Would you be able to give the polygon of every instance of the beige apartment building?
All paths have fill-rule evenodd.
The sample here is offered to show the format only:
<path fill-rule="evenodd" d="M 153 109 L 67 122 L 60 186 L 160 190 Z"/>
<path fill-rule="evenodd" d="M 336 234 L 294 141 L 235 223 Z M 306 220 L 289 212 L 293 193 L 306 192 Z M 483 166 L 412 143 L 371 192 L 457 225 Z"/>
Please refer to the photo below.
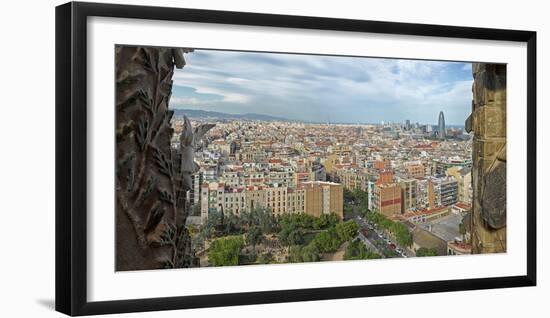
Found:
<path fill-rule="evenodd" d="M 399 184 L 401 188 L 401 201 L 402 205 L 401 212 L 402 214 L 407 212 L 416 210 L 417 206 L 417 179 L 406 179 L 400 181 Z"/>
<path fill-rule="evenodd" d="M 373 207 L 376 212 L 380 213 L 385 216 L 390 216 L 401 213 L 401 187 L 396 183 L 384 183 L 380 184 L 376 184 L 374 188 L 373 197 Z"/>
<path fill-rule="evenodd" d="M 301 187 L 305 190 L 305 213 L 317 217 L 318 217 L 322 214 L 336 213 L 340 218 L 343 218 L 343 188 L 341 184 L 330 182 L 315 181 L 313 182 L 308 182 L 302 183 Z"/>
<path fill-rule="evenodd" d="M 302 188 L 295 189 L 290 187 L 287 191 L 287 213 L 305 213 L 306 195 L 306 190 Z"/>
<path fill-rule="evenodd" d="M 409 178 L 421 178 L 425 176 L 425 168 L 423 164 L 422 166 L 422 163 L 418 161 L 414 161 L 412 162 L 408 162 L 404 164 L 405 169 L 407 174 Z"/>
<path fill-rule="evenodd" d="M 452 167 L 447 169 L 447 174 L 454 177 L 458 183 L 458 201 L 467 203 L 471 202 L 471 195 L 472 189 L 471 185 L 472 181 L 471 168 L 465 167 L 464 168 L 458 167 Z"/>
<path fill-rule="evenodd" d="M 245 207 L 251 210 L 265 208 L 266 206 L 266 192 L 264 186 L 247 186 L 245 193 Z"/>
<path fill-rule="evenodd" d="M 341 184 L 318 181 L 303 182 L 298 188 L 291 188 L 276 184 L 262 186 L 228 187 L 223 183 L 206 183 L 201 186 L 201 219 L 204 223 L 208 218 L 209 213 L 216 212 L 226 215 L 233 214 L 238 216 L 244 211 L 251 211 L 257 208 L 267 208 L 275 215 L 279 216 L 288 213 L 304 213 L 318 217 L 322 214 L 334 213 L 343 219 L 343 188 Z"/>
<path fill-rule="evenodd" d="M 351 191 L 358 189 L 362 191 L 367 191 L 368 176 L 364 173 L 356 170 L 347 169 L 345 170 L 338 170 L 337 175 L 344 188 Z"/>
<path fill-rule="evenodd" d="M 266 207 L 271 210 L 273 214 L 278 216 L 287 212 L 287 186 L 271 186 L 265 188 L 266 194 L 266 201 L 267 199 Z"/>

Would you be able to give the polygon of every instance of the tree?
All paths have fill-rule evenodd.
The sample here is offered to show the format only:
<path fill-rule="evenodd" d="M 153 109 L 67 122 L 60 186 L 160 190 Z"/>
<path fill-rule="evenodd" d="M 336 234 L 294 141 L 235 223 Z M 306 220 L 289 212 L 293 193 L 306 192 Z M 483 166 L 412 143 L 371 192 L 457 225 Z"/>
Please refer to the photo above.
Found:
<path fill-rule="evenodd" d="M 319 251 L 315 244 L 309 244 L 303 248 L 301 252 L 302 252 L 302 261 L 305 262 L 316 262 L 320 260 Z"/>
<path fill-rule="evenodd" d="M 210 227 L 214 229 L 221 226 L 223 221 L 223 217 L 222 213 L 215 211 L 213 211 L 208 213 L 208 218 L 205 227 Z"/>
<path fill-rule="evenodd" d="M 382 257 L 380 255 L 366 248 L 366 246 L 360 241 L 353 241 L 348 244 L 344 256 L 344 260 L 350 260 L 371 259 L 378 259 Z"/>
<path fill-rule="evenodd" d="M 234 237 L 229 237 L 218 239 L 212 242 L 208 251 L 208 259 L 210 263 L 214 266 L 220 266 L 239 265 L 239 256 L 240 252 L 244 245 L 244 239 L 240 236 L 232 236 Z"/>
<path fill-rule="evenodd" d="M 304 241 L 304 239 L 303 230 L 299 229 L 294 229 L 296 230 L 292 230 L 287 237 L 287 245 L 298 245 L 303 243 Z"/>
<path fill-rule="evenodd" d="M 263 238 L 263 234 L 261 228 L 258 226 L 253 226 L 251 227 L 250 227 L 246 234 L 246 239 L 248 244 L 252 245 L 254 251 L 255 253 L 255 248 L 257 244 L 261 243 Z"/>
<path fill-rule="evenodd" d="M 349 203 L 353 201 L 354 200 L 354 196 L 352 192 L 346 188 L 344 188 L 343 191 L 343 199 L 345 203 Z"/>
<path fill-rule="evenodd" d="M 374 213 L 369 213 L 367 216 L 367 220 L 372 223 L 377 225 L 385 219 L 385 217 L 379 213 L 373 212 Z"/>
<path fill-rule="evenodd" d="M 311 245 L 315 245 L 321 253 L 327 253 L 336 251 L 343 241 L 333 228 L 325 232 L 318 233 L 315 237 L 310 243 Z"/>
<path fill-rule="evenodd" d="M 416 255 L 417 257 L 434 256 L 438 256 L 438 253 L 436 248 L 429 248 L 421 247 L 416 251 Z"/>
<path fill-rule="evenodd" d="M 298 263 L 303 261 L 302 258 L 302 246 L 296 245 L 295 246 L 291 246 L 289 249 L 289 255 L 288 253 L 289 262 L 294 263 Z"/>
<path fill-rule="evenodd" d="M 277 231 L 278 224 L 276 219 L 271 212 L 265 209 L 255 209 L 253 212 L 252 217 L 255 217 L 257 221 L 257 225 L 261 228 L 264 233 L 273 233 Z"/>
<path fill-rule="evenodd" d="M 325 229 L 333 227 L 339 222 L 339 217 L 335 213 L 331 213 L 329 214 L 322 214 L 319 218 L 315 218 L 313 222 L 313 229 L 317 230 L 320 229 Z"/>
<path fill-rule="evenodd" d="M 394 235 L 398 244 L 402 246 L 404 246 L 408 247 L 412 245 L 412 236 L 407 227 L 407 226 L 402 223 L 398 222 L 393 222 L 391 226 L 390 225 L 390 230 Z"/>
<path fill-rule="evenodd" d="M 241 223 L 239 219 L 235 214 L 231 213 L 227 214 L 229 215 L 223 215 L 221 228 L 223 235 L 238 234 L 242 233 L 241 232 Z"/>
<path fill-rule="evenodd" d="M 282 244 L 288 246 L 295 245 L 299 245 L 303 243 L 304 239 L 303 234 L 303 230 L 297 226 L 293 223 L 288 223 L 290 224 L 285 225 L 279 233 L 279 240 L 280 238 Z"/>
<path fill-rule="evenodd" d="M 315 222 L 316 218 L 310 215 L 303 213 L 299 213 L 297 214 L 290 214 L 282 215 L 279 219 L 279 223 L 282 228 L 291 224 L 295 224 L 294 225 L 303 229 L 312 229 L 314 225 L 314 220 Z"/>
<path fill-rule="evenodd" d="M 466 232 L 466 227 L 462 221 L 459 225 L 459 233 L 461 234 L 462 240 L 463 241 L 464 241 L 464 237 L 467 231 Z"/>
<path fill-rule="evenodd" d="M 344 218 L 345 219 L 349 219 L 353 217 L 352 212 L 353 214 L 353 207 L 351 206 L 344 206 L 344 212 L 343 210 Z"/>
<path fill-rule="evenodd" d="M 352 220 L 350 220 L 345 222 L 337 224 L 335 228 L 337 235 L 340 237 L 341 241 L 348 241 L 352 239 L 356 236 L 359 229 L 359 226 Z"/>
<path fill-rule="evenodd" d="M 362 205 L 368 202 L 368 193 L 364 191 L 363 192 L 360 188 L 356 188 L 353 193 L 353 197 L 354 196 L 356 201 L 361 205 Z"/>

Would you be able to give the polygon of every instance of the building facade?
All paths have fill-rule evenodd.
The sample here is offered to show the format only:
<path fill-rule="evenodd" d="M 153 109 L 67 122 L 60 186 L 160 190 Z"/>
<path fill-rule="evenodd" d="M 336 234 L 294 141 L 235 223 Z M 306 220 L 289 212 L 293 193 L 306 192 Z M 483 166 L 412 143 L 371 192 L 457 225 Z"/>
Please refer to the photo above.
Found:
<path fill-rule="evenodd" d="M 313 182 L 306 182 L 301 185 L 301 189 L 305 191 L 305 213 L 313 216 L 318 217 L 322 214 L 336 213 L 342 220 L 343 216 L 343 188 L 341 184 L 330 182 L 324 182 L 317 181 Z"/>
<path fill-rule="evenodd" d="M 373 211 L 380 213 L 386 216 L 390 216 L 401 213 L 401 187 L 396 183 L 382 183 L 375 185 L 373 195 Z"/>
<path fill-rule="evenodd" d="M 233 215 L 240 216 L 242 212 L 266 208 L 274 215 L 278 216 L 289 213 L 305 213 L 317 217 L 323 214 L 335 213 L 343 219 L 343 188 L 341 184 L 321 181 L 308 181 L 295 188 L 291 188 L 280 184 L 270 184 L 262 186 L 245 186 L 231 187 L 219 182 L 204 183 L 201 187 L 200 197 L 201 219 L 203 223 L 208 219 L 209 214 L 216 212 L 225 215 Z"/>
<path fill-rule="evenodd" d="M 417 208 L 417 179 L 406 179 L 400 181 L 399 184 L 401 188 L 402 203 L 401 210 L 401 214 L 411 211 L 415 211 Z"/>

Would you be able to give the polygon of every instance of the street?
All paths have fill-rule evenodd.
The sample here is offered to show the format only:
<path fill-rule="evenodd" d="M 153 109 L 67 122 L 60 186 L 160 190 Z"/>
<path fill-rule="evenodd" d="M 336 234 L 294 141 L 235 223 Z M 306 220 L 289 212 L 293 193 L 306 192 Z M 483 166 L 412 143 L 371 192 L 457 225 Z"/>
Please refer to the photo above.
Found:
<path fill-rule="evenodd" d="M 398 248 L 398 243 L 392 241 L 389 236 L 384 237 L 380 230 L 380 236 L 375 230 L 374 225 L 370 223 L 360 216 L 357 210 L 357 206 L 354 205 L 352 215 L 351 213 L 351 218 L 358 224 L 360 228 L 358 237 L 368 248 L 374 251 L 379 254 L 384 258 L 401 258 L 405 257 L 404 255 L 407 255 L 407 257 L 413 256 L 409 250 L 405 248 L 401 248 L 404 254 L 399 253 L 395 250 L 390 248 L 390 244 L 394 244 Z M 389 242 L 386 241 L 386 237 L 387 238 Z"/>

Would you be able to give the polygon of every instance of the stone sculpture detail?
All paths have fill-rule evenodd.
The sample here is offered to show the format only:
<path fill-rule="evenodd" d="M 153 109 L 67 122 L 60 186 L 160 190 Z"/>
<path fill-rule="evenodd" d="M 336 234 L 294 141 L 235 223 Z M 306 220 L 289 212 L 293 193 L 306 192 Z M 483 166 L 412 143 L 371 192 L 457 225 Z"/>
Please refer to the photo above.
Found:
<path fill-rule="evenodd" d="M 193 130 L 187 117 L 178 150 L 172 149 L 170 143 L 173 133 L 170 122 L 174 112 L 168 108 L 173 82 L 174 67 L 181 68 L 186 64 L 183 55 L 193 49 L 116 46 L 115 51 L 116 78 L 116 270 L 133 270 L 187 267 L 193 266 L 195 262 L 189 235 L 185 227 L 185 223 L 189 209 L 187 194 L 191 187 L 191 175 L 197 171 L 197 166 L 193 159 L 194 152 L 193 148 L 212 125 L 200 126 Z"/>

